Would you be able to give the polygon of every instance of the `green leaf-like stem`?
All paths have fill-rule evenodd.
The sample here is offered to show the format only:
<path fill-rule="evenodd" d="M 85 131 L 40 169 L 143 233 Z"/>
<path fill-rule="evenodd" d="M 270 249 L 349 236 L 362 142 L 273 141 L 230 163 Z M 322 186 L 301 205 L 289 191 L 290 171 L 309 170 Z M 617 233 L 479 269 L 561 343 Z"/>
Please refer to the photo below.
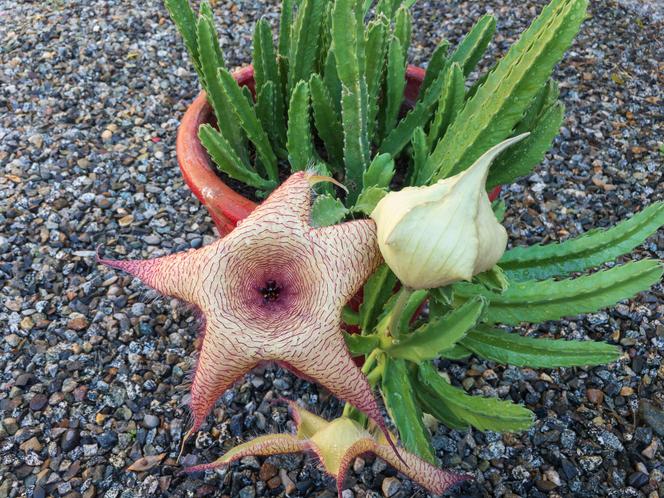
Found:
<path fill-rule="evenodd" d="M 232 178 L 259 189 L 270 191 L 276 186 L 275 182 L 264 179 L 253 170 L 249 169 L 241 160 L 230 145 L 222 135 L 209 124 L 204 124 L 199 129 L 199 138 L 201 142 L 210 155 L 214 162 L 221 171 L 227 174 Z"/>
<path fill-rule="evenodd" d="M 308 83 L 304 81 L 299 81 L 296 85 L 292 93 L 288 111 L 287 150 L 292 172 L 303 171 L 311 164 L 314 159 L 314 148 L 311 132 L 309 87 Z"/>
<path fill-rule="evenodd" d="M 441 377 L 431 362 L 423 362 L 418 369 L 418 394 L 422 390 L 428 410 L 434 416 L 445 423 L 449 420 L 453 422 L 452 427 L 461 428 L 471 426 L 479 430 L 489 430 L 503 432 L 508 432 L 526 430 L 531 426 L 535 416 L 531 411 L 520 405 L 498 399 L 468 395 L 462 390 L 451 385 Z"/>
<path fill-rule="evenodd" d="M 373 329 L 384 304 L 392 294 L 396 283 L 396 277 L 387 265 L 383 264 L 370 276 L 363 288 L 363 300 L 359 309 L 362 329 L 365 333 Z"/>
<path fill-rule="evenodd" d="M 436 358 L 443 352 L 452 349 L 456 343 L 462 339 L 472 329 L 476 326 L 482 315 L 487 303 L 483 298 L 479 297 L 470 300 L 455 310 L 441 317 L 434 318 L 426 324 L 420 327 L 412 333 L 405 336 L 397 343 L 386 349 L 389 355 L 396 358 L 404 358 L 417 363 Z"/>
<path fill-rule="evenodd" d="M 423 422 L 422 414 L 412 385 L 406 362 L 404 360 L 385 358 L 385 365 L 382 382 L 381 389 L 386 406 L 399 432 L 400 439 L 406 450 L 411 451 L 434 465 L 436 461 L 435 454 L 431 446 L 429 434 Z"/>
<path fill-rule="evenodd" d="M 374 335 L 368 336 L 362 336 L 358 334 L 352 334 L 344 333 L 344 339 L 352 355 L 355 356 L 367 355 L 374 351 L 378 347 L 379 343 L 378 337 Z"/>
<path fill-rule="evenodd" d="M 494 17 L 488 14 L 479 19 L 470 31 L 464 38 L 455 50 L 450 57 L 450 61 L 458 63 L 462 68 L 464 76 L 468 76 L 476 66 L 487 47 L 495 31 L 496 25 L 496 21 Z"/>
<path fill-rule="evenodd" d="M 229 103 L 247 136 L 255 145 L 257 154 L 266 170 L 270 179 L 274 181 L 278 180 L 277 159 L 271 146 L 268 136 L 259 121 L 254 107 L 248 102 L 241 89 L 229 71 L 224 68 L 220 68 L 218 72 L 219 79 Z"/>
<path fill-rule="evenodd" d="M 511 282 L 509 288 L 503 293 L 492 292 L 480 285 L 464 283 L 455 284 L 455 300 L 461 302 L 481 294 L 490 302 L 485 321 L 491 323 L 518 324 L 522 322 L 538 323 L 549 320 L 556 320 L 562 317 L 594 312 L 631 297 L 660 281 L 662 276 L 662 263 L 655 260 L 642 260 L 637 262 L 632 262 L 606 270 L 572 279 L 516 282 Z"/>
<path fill-rule="evenodd" d="M 609 261 L 629 252 L 642 243 L 664 225 L 664 202 L 657 202 L 609 229 L 596 229 L 578 237 L 559 243 L 514 248 L 505 253 L 499 263 L 510 279 L 517 280 L 544 279 L 585 270 Z"/>
<path fill-rule="evenodd" d="M 543 368 L 553 368 L 579 366 L 591 366 L 604 364 L 617 360 L 620 355 L 620 350 L 615 346 L 601 342 L 525 337 L 518 334 L 483 326 L 470 331 L 462 340 L 460 344 L 482 358 L 500 363 L 522 367 Z"/>
<path fill-rule="evenodd" d="M 342 221 L 348 212 L 348 210 L 339 199 L 328 194 L 324 194 L 316 197 L 312 207 L 312 226 L 317 227 L 334 225 Z"/>
<path fill-rule="evenodd" d="M 526 111 L 532 100 L 546 83 L 554 66 L 560 59 L 572 40 L 585 16 L 588 0 L 553 0 L 512 47 L 466 104 L 430 157 L 433 167 L 437 172 L 433 179 L 444 178 L 463 171 L 491 147 L 499 143 L 509 136 Z"/>

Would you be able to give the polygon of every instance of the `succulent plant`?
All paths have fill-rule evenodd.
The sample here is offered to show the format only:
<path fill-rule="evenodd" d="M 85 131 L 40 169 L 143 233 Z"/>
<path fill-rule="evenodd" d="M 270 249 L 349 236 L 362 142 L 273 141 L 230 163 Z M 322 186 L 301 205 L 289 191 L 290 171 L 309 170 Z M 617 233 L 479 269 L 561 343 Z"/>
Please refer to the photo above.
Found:
<path fill-rule="evenodd" d="M 493 16 L 484 16 L 453 51 L 444 40 L 433 53 L 417 98 L 406 107 L 404 97 L 407 54 L 412 30 L 411 1 L 389 0 L 284 0 L 276 48 L 267 20 L 257 22 L 253 46 L 255 92 L 237 85 L 224 62 L 209 5 L 204 1 L 197 16 L 185 0 L 164 0 L 184 40 L 219 126 L 202 125 L 198 136 L 221 172 L 266 194 L 277 189 L 259 209 L 226 238 L 196 254 L 220 253 L 205 266 L 182 265 L 188 255 L 174 256 L 151 263 L 110 263 L 167 292 L 174 272 L 153 269 L 178 266 L 189 289 L 185 299 L 210 290 L 210 281 L 223 274 L 232 278 L 225 285 L 264 279 L 242 247 L 228 242 L 248 234 L 259 239 L 271 230 L 259 221 L 265 212 L 295 210 L 297 221 L 273 220 L 281 235 L 269 254 L 278 255 L 276 271 L 287 269 L 307 233 L 327 234 L 325 240 L 316 239 L 302 262 L 311 276 L 297 284 L 306 292 L 326 294 L 328 308 L 315 307 L 306 328 L 312 336 L 329 338 L 330 352 L 344 367 L 320 376 L 310 361 L 297 365 L 296 357 L 312 359 L 310 348 L 300 349 L 290 342 L 277 351 L 258 339 L 265 331 L 252 326 L 238 336 L 252 345 L 251 358 L 279 360 L 316 379 L 347 401 L 343 416 L 365 430 L 372 422 L 385 429 L 369 387 L 378 387 L 404 448 L 433 464 L 437 461 L 422 414 L 428 413 L 452 428 L 504 431 L 526 430 L 533 423 L 533 412 L 511 402 L 468 394 L 439 373 L 438 360 L 463 361 L 471 355 L 490 361 L 540 368 L 598 365 L 619 358 L 619 348 L 605 343 L 522 336 L 508 328 L 524 322 L 538 323 L 600 310 L 660 282 L 663 265 L 652 259 L 613 265 L 615 259 L 631 251 L 664 224 L 664 203 L 657 203 L 608 230 L 596 230 L 562 243 L 507 250 L 493 267 L 465 281 L 449 278 L 442 287 L 413 289 L 417 284 L 401 285 L 388 265 L 379 265 L 373 220 L 336 223 L 370 215 L 390 190 L 450 184 L 498 144 L 521 135 L 523 139 L 498 153 L 482 182 L 472 182 L 476 189 L 509 183 L 529 172 L 542 158 L 557 133 L 564 113 L 551 72 L 568 48 L 586 14 L 587 0 L 552 0 L 503 57 L 471 85 L 466 85 L 496 30 Z M 212 364 L 213 379 L 199 382 L 208 392 L 195 412 L 195 427 L 224 388 L 252 365 L 246 353 L 230 348 L 225 355 L 208 355 L 205 343 L 196 376 L 202 378 Z M 207 321 L 205 340 L 223 350 L 234 342 L 216 327 L 255 310 L 250 301 L 236 301 L 237 307 L 214 310 L 219 323 Z M 303 170 L 333 177 L 347 186 L 347 193 L 319 187 L 309 212 L 309 187 L 298 191 L 295 205 L 282 194 L 304 180 Z M 290 307 L 270 331 L 276 337 L 293 338 L 293 323 L 304 318 Z M 253 286 L 268 299 L 282 286 L 277 278 Z M 343 305 L 366 279 L 359 309 Z M 313 288 L 329 289 L 350 265 L 352 276 L 341 279 L 343 289 L 327 293 Z M 353 356 L 364 357 L 361 377 L 339 338 L 343 337 Z M 360 333 L 342 335 L 338 317 Z M 325 253 L 336 250 L 343 255 L 330 264 Z M 494 203 L 493 214 L 500 220 L 505 205 Z M 279 189 L 279 179 L 289 172 L 296 174 Z M 314 270 L 317 251 L 324 271 Z M 606 263 L 612 267 L 592 273 L 586 272 Z M 390 214 L 375 216 L 380 226 Z M 427 259 L 411 258 L 411 266 Z M 484 223 L 488 205 L 482 204 Z"/>
<path fill-rule="evenodd" d="M 556 83 L 548 78 L 570 43 L 585 15 L 586 0 L 553 0 L 495 67 L 480 77 L 478 82 L 466 89 L 465 80 L 475 69 L 495 31 L 495 18 L 484 15 L 454 50 L 443 40 L 433 53 L 416 100 L 404 112 L 407 59 L 412 30 L 411 1 L 393 0 L 368 1 L 350 0 L 320 0 L 284 1 L 276 48 L 267 19 L 257 22 L 253 40 L 254 94 L 238 86 L 224 62 L 214 26 L 212 10 L 205 0 L 196 16 L 187 0 L 164 0 L 179 29 L 220 126 L 202 125 L 199 138 L 222 173 L 266 193 L 277 187 L 280 170 L 293 172 L 314 166 L 320 173 L 333 175 L 347 187 L 347 193 L 339 198 L 330 191 L 318 197 L 315 213 L 326 213 L 319 222 L 330 224 L 346 217 L 367 215 L 391 187 L 428 184 L 464 170 L 491 147 L 514 135 L 531 132 L 527 140 L 499 157 L 489 176 L 489 186 L 508 183 L 530 171 L 542 158 L 557 133 L 563 116 Z"/>

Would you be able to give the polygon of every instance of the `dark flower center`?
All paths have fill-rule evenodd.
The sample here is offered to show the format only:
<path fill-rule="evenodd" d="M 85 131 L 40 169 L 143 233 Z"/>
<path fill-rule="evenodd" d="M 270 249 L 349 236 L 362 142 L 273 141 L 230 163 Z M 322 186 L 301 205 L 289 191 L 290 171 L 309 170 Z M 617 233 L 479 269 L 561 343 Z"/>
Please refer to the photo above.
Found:
<path fill-rule="evenodd" d="M 261 294 L 265 303 L 272 302 L 276 301 L 279 297 L 282 288 L 276 281 L 272 280 L 267 280 L 264 287 L 260 288 L 259 291 Z"/>

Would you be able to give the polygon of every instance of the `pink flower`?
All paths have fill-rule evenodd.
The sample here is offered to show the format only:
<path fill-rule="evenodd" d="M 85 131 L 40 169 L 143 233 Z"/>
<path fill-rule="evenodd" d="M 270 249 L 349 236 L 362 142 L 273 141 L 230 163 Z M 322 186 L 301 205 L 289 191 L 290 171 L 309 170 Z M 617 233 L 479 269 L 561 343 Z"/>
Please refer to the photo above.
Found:
<path fill-rule="evenodd" d="M 335 395 L 363 411 L 386 432 L 384 421 L 367 380 L 354 363 L 344 341 L 341 328 L 341 309 L 382 261 L 376 241 L 375 223 L 369 219 L 315 229 L 310 226 L 311 193 L 310 176 L 304 172 L 298 172 L 289 178 L 227 236 L 203 248 L 149 260 L 119 261 L 100 259 L 101 263 L 128 272 L 162 293 L 182 299 L 197 306 L 204 316 L 203 341 L 191 388 L 191 409 L 194 423 L 184 440 L 199 428 L 217 400 L 235 381 L 262 361 L 274 361 L 301 376 L 320 383 Z"/>

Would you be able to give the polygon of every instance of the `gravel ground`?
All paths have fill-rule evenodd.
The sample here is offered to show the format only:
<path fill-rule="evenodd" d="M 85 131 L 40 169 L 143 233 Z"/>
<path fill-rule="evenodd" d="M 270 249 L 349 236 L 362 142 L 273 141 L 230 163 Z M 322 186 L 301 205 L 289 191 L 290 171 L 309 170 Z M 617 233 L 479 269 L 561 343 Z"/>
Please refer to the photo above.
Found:
<path fill-rule="evenodd" d="M 145 289 L 132 279 L 94 264 L 93 249 L 101 242 L 119 257 L 148 257 L 208 244 L 215 236 L 210 219 L 184 185 L 175 162 L 175 137 L 178 120 L 199 89 L 179 39 L 160 1 L 114 0 L 20 2 L 0 1 L 0 167 L 0 325 L 0 496 L 122 497 L 157 496 L 285 496 L 334 497 L 334 487 L 312 458 L 301 455 L 264 459 L 247 458 L 226 472 L 191 477 L 178 475 L 177 452 L 186 421 L 186 381 L 196 344 L 194 316 L 186 309 Z M 539 417 L 533 429 L 524 434 L 465 433 L 438 428 L 433 441 L 444 464 L 476 473 L 476 480 L 460 489 L 460 496 L 664 497 L 663 414 L 656 409 L 664 400 L 664 335 L 662 286 L 610 311 L 539 327 L 537 331 L 568 337 L 613 340 L 623 345 L 624 358 L 609 367 L 536 371 L 478 362 L 441 364 L 468 391 L 514 399 L 535 411 Z M 662 3 L 592 1 L 591 16 L 557 74 L 567 112 L 566 124 L 551 153 L 533 175 L 503 193 L 509 207 L 506 222 L 514 244 L 562 239 L 595 226 L 608 226 L 664 196 L 662 185 L 662 89 L 664 63 Z M 237 442 L 267 431 L 291 428 L 284 409 L 268 404 L 277 395 L 299 399 L 328 417 L 338 413 L 340 404 L 316 387 L 273 367 L 255 371 L 225 395 L 183 457 L 186 464 L 211 460 Z M 542 2 L 475 1 L 419 2 L 412 60 L 423 63 L 441 36 L 456 42 L 486 10 L 497 14 L 499 31 L 490 53 L 502 53 L 535 14 Z M 275 2 L 217 1 L 215 7 L 228 60 L 233 66 L 248 63 L 253 22 L 261 15 L 277 19 Z M 356 462 L 344 497 L 427 496 L 376 459 Z M 636 258 L 664 256 L 662 232 L 634 253 Z M 639 399 L 651 399 L 643 415 L 638 415 Z M 143 472 L 125 470 L 142 457 Z"/>

